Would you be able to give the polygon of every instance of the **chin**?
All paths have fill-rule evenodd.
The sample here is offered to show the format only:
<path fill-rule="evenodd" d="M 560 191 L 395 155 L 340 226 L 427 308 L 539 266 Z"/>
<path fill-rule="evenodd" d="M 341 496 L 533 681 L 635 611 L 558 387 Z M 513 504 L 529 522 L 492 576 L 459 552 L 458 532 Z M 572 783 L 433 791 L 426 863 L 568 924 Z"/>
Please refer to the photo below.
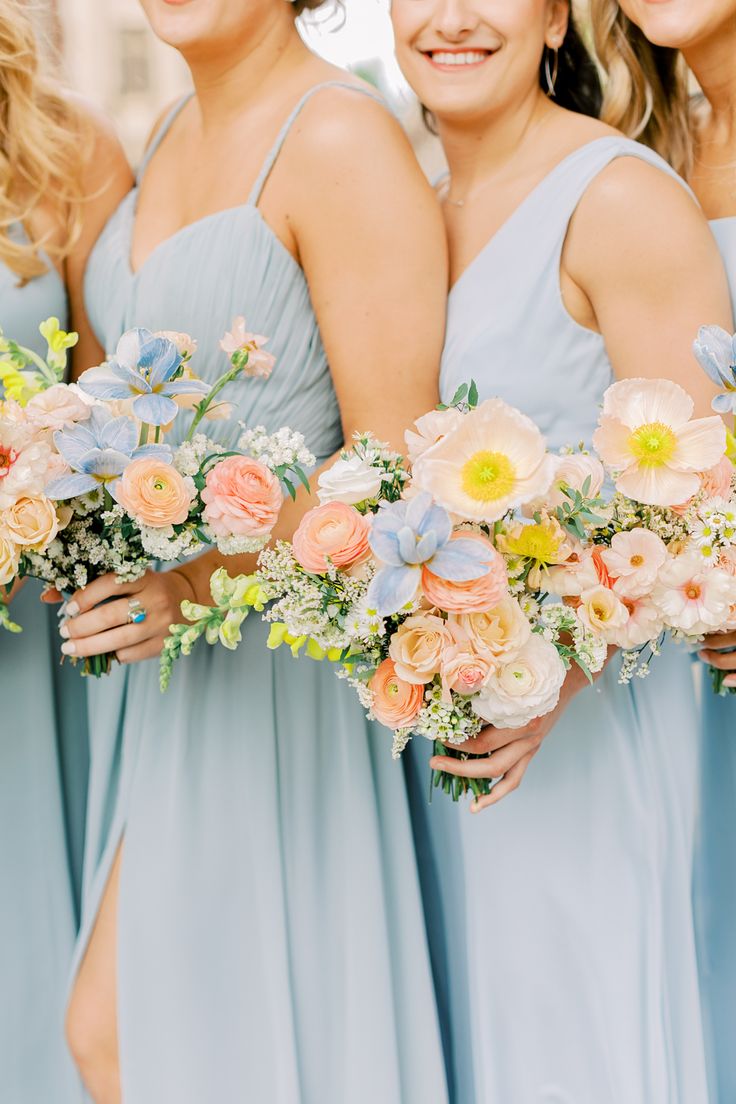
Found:
<path fill-rule="evenodd" d="M 141 0 L 142 6 L 156 36 L 170 46 L 182 50 L 199 43 L 216 33 L 218 23 L 216 10 L 219 5 L 211 0 Z"/>
<path fill-rule="evenodd" d="M 736 0 L 729 3 L 721 0 L 674 0 L 629 0 L 622 8 L 653 45 L 677 50 L 685 49 L 723 28 L 736 17 Z"/>

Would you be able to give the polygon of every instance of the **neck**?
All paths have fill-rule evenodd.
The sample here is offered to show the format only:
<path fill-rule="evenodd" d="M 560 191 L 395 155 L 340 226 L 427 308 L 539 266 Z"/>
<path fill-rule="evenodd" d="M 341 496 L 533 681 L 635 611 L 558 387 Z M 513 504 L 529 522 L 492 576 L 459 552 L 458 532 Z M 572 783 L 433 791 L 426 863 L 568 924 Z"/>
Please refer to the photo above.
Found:
<path fill-rule="evenodd" d="M 438 118 L 439 133 L 447 159 L 454 187 L 463 195 L 471 193 L 476 186 L 503 170 L 518 153 L 527 135 L 551 109 L 548 99 L 538 88 L 534 88 L 524 100 L 513 111 L 503 110 L 481 119 L 461 120 L 452 117 Z"/>
<path fill-rule="evenodd" d="M 710 108 L 710 122 L 713 138 L 726 144 L 736 144 L 736 68 L 733 61 L 736 48 L 736 21 L 730 19 L 729 24 L 702 42 L 682 51 L 685 59 L 697 79 Z"/>
<path fill-rule="evenodd" d="M 200 52 L 195 50 L 183 52 L 191 73 L 204 129 L 211 129 L 241 113 L 245 105 L 278 86 L 311 55 L 298 34 L 291 14 L 284 5 L 284 11 L 276 9 L 272 18 L 247 42 L 229 42 L 219 48 Z"/>

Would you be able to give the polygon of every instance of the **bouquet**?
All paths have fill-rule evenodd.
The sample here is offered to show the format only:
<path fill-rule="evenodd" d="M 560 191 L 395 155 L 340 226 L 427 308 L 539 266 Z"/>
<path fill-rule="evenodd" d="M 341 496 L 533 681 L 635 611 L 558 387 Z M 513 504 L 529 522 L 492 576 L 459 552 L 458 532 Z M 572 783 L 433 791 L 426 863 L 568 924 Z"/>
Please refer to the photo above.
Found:
<path fill-rule="evenodd" d="M 556 707 L 568 667 L 575 662 L 592 677 L 604 664 L 608 646 L 568 604 L 546 601 L 545 572 L 548 563 L 567 562 L 596 518 L 590 475 L 582 479 L 580 490 L 550 490 L 563 463 L 549 453 L 533 421 L 497 398 L 478 405 L 476 388 L 460 387 L 451 405 L 423 416 L 407 438 L 411 475 L 401 457 L 367 435 L 359 438 L 319 480 L 319 505 L 305 515 L 291 542 L 282 541 L 262 552 L 256 574 L 232 580 L 222 570 L 213 577 L 214 609 L 182 605 L 191 626 L 177 626 L 171 639 L 189 646 L 202 634 L 233 649 L 240 641 L 239 627 L 250 608 L 262 609 L 271 625 L 270 647 L 288 645 L 294 654 L 332 660 L 356 691 L 368 714 L 394 731 L 393 754 L 399 756 L 413 733 L 434 741 L 439 751 L 477 735 L 484 723 L 519 728 Z M 491 782 L 436 773 L 433 781 L 456 799 L 470 787 L 477 794 L 488 792 Z M 534 515 L 530 523 L 516 514 L 523 506 Z"/>
<path fill-rule="evenodd" d="M 214 544 L 226 555 L 260 551 L 269 538 L 283 502 L 282 484 L 293 495 L 295 478 L 307 482 L 301 466 L 314 463 L 301 436 L 284 429 L 271 436 L 244 428 L 236 449 L 227 450 L 200 431 L 202 420 L 224 414 L 215 399 L 226 386 L 242 376 L 269 376 L 274 359 L 262 349 L 266 339 L 246 332 L 243 319 L 220 343 L 229 356 L 229 366 L 212 386 L 195 377 L 189 365 L 197 346 L 188 335 L 133 329 L 124 334 L 111 361 L 83 373 L 77 385 L 64 385 L 39 363 L 18 364 L 0 413 L 0 584 L 9 590 L 17 579 L 32 575 L 65 593 L 84 586 L 101 575 L 113 572 L 121 582 L 139 577 L 155 562 L 180 560 Z M 166 443 L 167 433 L 190 410 L 191 423 L 182 443 L 175 447 Z M 84 660 L 85 673 L 99 675 L 111 670 L 112 655 Z M 143 620 L 145 612 L 131 607 L 131 620 Z M 17 630 L 3 605 L 5 626 Z"/>

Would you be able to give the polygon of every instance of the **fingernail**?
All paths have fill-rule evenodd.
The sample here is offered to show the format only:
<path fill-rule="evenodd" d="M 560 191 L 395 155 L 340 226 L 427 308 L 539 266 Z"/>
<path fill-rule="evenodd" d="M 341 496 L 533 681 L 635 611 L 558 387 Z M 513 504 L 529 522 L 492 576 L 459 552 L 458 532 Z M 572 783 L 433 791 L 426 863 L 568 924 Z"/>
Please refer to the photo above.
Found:
<path fill-rule="evenodd" d="M 61 645 L 61 652 L 65 655 L 72 655 L 76 654 L 76 647 L 75 643 L 71 641 L 68 641 Z"/>
<path fill-rule="evenodd" d="M 76 617 L 80 613 L 80 609 L 78 603 L 74 600 L 70 600 L 66 606 L 66 613 L 68 617 Z"/>
<path fill-rule="evenodd" d="M 65 623 L 62 623 L 59 628 L 59 632 L 61 637 L 65 640 L 69 638 L 69 630 Z"/>

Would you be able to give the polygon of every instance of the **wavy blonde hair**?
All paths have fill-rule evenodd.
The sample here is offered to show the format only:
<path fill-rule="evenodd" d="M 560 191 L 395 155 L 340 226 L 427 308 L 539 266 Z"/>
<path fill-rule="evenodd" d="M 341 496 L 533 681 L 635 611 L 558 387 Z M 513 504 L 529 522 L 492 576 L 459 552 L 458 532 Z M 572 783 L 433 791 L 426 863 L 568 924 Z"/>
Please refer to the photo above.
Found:
<path fill-rule="evenodd" d="M 24 0 L 0 0 L 0 259 L 24 282 L 47 271 L 48 265 L 39 252 L 42 248 L 51 259 L 63 259 L 70 251 L 80 231 L 82 193 L 80 148 L 85 130 L 79 112 L 44 70 L 49 63 L 41 58 L 33 21 Z M 33 214 L 50 200 L 60 221 L 61 233 L 53 242 L 48 235 L 33 243 L 13 237 L 10 229 L 20 223 L 27 227 Z"/>
<path fill-rule="evenodd" d="M 589 0 L 595 50 L 606 77 L 606 83 L 601 118 L 630 137 L 641 141 L 656 151 L 686 178 L 692 166 L 692 133 L 688 73 L 687 67 L 679 51 L 652 45 L 637 26 L 623 13 L 617 0 Z"/>

